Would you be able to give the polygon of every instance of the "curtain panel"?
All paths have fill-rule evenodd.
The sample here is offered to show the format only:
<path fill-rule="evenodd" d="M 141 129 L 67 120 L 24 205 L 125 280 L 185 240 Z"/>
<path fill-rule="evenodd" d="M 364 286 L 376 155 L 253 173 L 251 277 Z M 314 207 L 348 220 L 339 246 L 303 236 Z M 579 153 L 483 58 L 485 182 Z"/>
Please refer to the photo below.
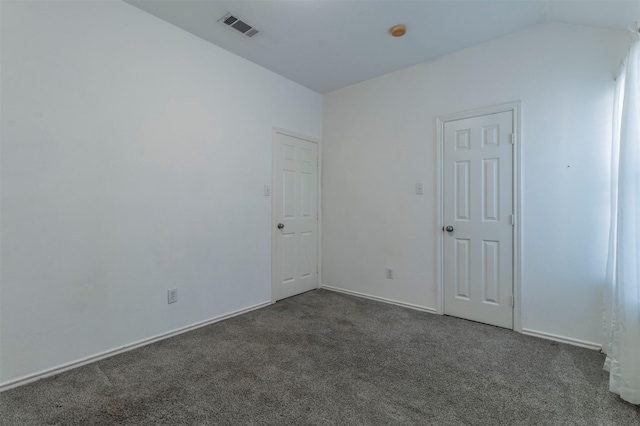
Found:
<path fill-rule="evenodd" d="M 640 36 L 633 44 L 617 78 L 614 106 L 612 153 L 612 163 L 611 216 L 609 250 L 606 276 L 604 300 L 603 330 L 604 334 L 603 351 L 607 356 L 604 368 L 610 373 L 610 391 L 620 395 L 622 399 L 634 404 L 640 404 Z"/>

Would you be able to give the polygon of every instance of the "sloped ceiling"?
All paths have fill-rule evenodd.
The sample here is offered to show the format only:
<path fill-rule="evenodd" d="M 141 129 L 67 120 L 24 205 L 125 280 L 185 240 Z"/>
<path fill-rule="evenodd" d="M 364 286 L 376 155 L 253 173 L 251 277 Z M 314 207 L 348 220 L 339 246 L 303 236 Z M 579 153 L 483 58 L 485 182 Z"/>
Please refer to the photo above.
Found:
<path fill-rule="evenodd" d="M 425 61 L 546 22 L 563 22 L 622 30 L 634 25 L 635 20 L 640 18 L 640 1 L 601 0 L 597 1 L 567 1 L 463 0 L 420 1 L 386 0 L 382 1 L 366 0 L 220 0 L 124 0 L 132 5 L 319 93 L 324 93 Z M 217 21 L 230 10 L 262 31 L 253 39 L 247 38 Z M 409 30 L 403 38 L 392 38 L 388 29 L 397 24 L 405 24 Z"/>

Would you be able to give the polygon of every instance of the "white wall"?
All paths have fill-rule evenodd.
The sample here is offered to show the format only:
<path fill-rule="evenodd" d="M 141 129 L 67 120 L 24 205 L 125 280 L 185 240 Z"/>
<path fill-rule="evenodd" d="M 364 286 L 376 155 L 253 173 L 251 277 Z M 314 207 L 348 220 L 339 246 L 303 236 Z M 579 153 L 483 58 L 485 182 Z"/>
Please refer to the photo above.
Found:
<path fill-rule="evenodd" d="M 599 344 L 602 289 L 607 249 L 609 189 L 609 145 L 613 76 L 628 46 L 629 36 L 621 32 L 561 24 L 548 24 L 324 95 L 323 137 L 323 284 L 430 308 L 436 309 L 436 240 L 438 231 L 436 205 L 436 117 L 472 109 L 520 100 L 523 107 L 522 170 L 523 174 L 522 325 L 526 329 Z M 415 195 L 414 184 L 424 182 L 425 196 Z M 395 280 L 385 279 L 385 267 L 395 268 Z"/>
<path fill-rule="evenodd" d="M 1 281 L 0 384 L 165 332 L 270 300 L 270 198 L 263 196 L 263 186 L 271 181 L 272 125 L 319 138 L 321 134 L 321 96 L 122 2 L 2 2 Z M 179 302 L 168 306 L 166 291 L 177 286 Z"/>

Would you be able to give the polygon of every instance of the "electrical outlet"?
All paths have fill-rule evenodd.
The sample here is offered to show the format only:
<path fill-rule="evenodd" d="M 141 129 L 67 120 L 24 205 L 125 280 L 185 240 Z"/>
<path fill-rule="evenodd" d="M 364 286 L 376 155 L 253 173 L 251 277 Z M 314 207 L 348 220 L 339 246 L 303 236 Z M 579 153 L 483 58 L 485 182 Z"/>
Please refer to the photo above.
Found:
<path fill-rule="evenodd" d="M 178 289 L 170 289 L 172 290 L 168 290 L 168 302 L 169 304 L 174 303 L 178 301 L 177 290 Z"/>
<path fill-rule="evenodd" d="M 386 275 L 387 279 L 392 279 L 394 278 L 393 269 L 391 268 L 387 268 L 386 270 L 387 274 Z"/>

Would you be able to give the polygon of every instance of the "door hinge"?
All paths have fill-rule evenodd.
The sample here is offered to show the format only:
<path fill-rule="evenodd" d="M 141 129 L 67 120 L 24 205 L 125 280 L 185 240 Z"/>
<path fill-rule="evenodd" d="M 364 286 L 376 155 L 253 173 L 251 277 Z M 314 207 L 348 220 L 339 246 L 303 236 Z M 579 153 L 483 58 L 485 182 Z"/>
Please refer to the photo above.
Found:
<path fill-rule="evenodd" d="M 511 225 L 514 226 L 515 224 L 515 216 L 516 215 L 512 214 L 510 216 Z"/>
<path fill-rule="evenodd" d="M 515 141 L 516 137 L 514 133 L 511 133 L 510 136 L 510 141 L 512 145 L 515 145 Z"/>
<path fill-rule="evenodd" d="M 515 299 L 513 295 L 511 296 L 510 297 L 511 307 L 514 307 L 515 303 Z"/>

